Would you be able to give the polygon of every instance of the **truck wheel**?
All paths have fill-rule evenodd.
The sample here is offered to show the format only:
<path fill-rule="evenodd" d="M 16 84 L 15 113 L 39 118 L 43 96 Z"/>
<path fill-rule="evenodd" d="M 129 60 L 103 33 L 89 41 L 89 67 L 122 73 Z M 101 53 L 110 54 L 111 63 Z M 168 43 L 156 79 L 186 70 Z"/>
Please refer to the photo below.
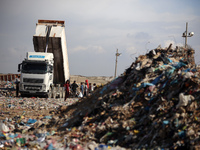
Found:
<path fill-rule="evenodd" d="M 65 98 L 65 91 L 63 87 L 63 98 Z"/>
<path fill-rule="evenodd" d="M 62 98 L 62 92 L 59 92 L 59 98 Z"/>
<path fill-rule="evenodd" d="M 52 88 L 51 86 L 47 95 L 48 98 L 52 98 Z"/>
<path fill-rule="evenodd" d="M 65 98 L 65 90 L 63 86 L 62 89 L 62 98 Z"/>
<path fill-rule="evenodd" d="M 56 98 L 56 94 L 57 92 L 56 87 L 53 87 L 52 89 L 52 93 L 54 100 Z"/>
<path fill-rule="evenodd" d="M 58 87 L 58 90 L 59 98 L 62 98 L 62 90 L 61 92 L 62 88 L 60 87 Z"/>

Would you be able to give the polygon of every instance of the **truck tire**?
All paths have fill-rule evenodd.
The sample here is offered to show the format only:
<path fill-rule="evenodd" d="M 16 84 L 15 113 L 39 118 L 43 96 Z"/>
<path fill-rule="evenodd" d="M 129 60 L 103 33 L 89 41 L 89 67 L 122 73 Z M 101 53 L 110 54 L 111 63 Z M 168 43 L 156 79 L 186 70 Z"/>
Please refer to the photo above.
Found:
<path fill-rule="evenodd" d="M 57 94 L 57 90 L 56 87 L 53 87 L 52 90 L 52 95 L 55 100 Z"/>
<path fill-rule="evenodd" d="M 65 89 L 63 87 L 63 98 L 65 98 Z"/>
<path fill-rule="evenodd" d="M 52 88 L 51 86 L 47 95 L 47 98 L 52 98 Z"/>
<path fill-rule="evenodd" d="M 59 98 L 62 98 L 62 87 L 58 87 Z"/>
<path fill-rule="evenodd" d="M 61 92 L 62 98 L 65 98 L 65 91 L 63 86 L 61 89 Z"/>

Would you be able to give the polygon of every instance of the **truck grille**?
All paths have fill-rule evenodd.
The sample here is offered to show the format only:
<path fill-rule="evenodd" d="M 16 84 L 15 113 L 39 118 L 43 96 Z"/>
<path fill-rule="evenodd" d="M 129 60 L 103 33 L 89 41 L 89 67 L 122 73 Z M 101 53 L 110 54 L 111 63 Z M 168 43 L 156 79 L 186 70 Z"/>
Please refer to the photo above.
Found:
<path fill-rule="evenodd" d="M 24 85 L 24 89 L 26 90 L 35 91 L 40 91 L 42 88 L 42 86 L 30 85 Z"/>
<path fill-rule="evenodd" d="M 24 77 L 23 82 L 28 83 L 43 83 L 43 79 L 39 79 L 29 78 L 25 78 Z"/>

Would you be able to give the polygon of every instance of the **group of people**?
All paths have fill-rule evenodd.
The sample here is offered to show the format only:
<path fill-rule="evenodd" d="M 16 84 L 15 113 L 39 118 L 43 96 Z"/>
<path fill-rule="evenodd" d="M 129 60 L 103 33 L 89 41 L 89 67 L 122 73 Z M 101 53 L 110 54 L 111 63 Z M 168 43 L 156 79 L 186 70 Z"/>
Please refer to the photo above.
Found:
<path fill-rule="evenodd" d="M 75 80 L 71 85 L 69 80 L 68 79 L 64 85 L 65 89 L 65 100 L 69 97 L 82 97 L 90 95 L 93 91 L 97 88 L 96 83 L 92 84 L 87 81 L 89 80 L 85 80 L 85 84 L 84 82 L 81 82 L 80 87 L 78 85 Z M 15 80 L 16 88 L 16 97 L 20 96 L 19 95 L 19 90 L 20 76 L 16 76 L 16 82 Z"/>
<path fill-rule="evenodd" d="M 78 85 L 75 80 L 71 85 L 69 80 L 68 79 L 64 85 L 65 89 L 65 101 L 68 97 L 72 96 L 73 97 L 82 97 L 90 95 L 93 91 L 97 88 L 96 83 L 92 84 L 87 81 L 89 80 L 85 80 L 85 84 L 84 82 L 81 82 L 80 87 Z"/>

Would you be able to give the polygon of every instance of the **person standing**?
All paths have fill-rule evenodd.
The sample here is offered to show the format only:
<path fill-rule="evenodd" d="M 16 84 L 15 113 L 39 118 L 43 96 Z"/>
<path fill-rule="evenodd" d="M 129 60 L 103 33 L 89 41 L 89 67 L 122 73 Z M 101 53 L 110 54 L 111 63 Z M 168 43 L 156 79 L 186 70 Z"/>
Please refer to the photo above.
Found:
<path fill-rule="evenodd" d="M 81 92 L 83 96 L 84 94 L 84 85 L 82 81 L 80 87 L 80 92 Z"/>
<path fill-rule="evenodd" d="M 88 89 L 87 82 L 85 82 L 84 91 L 84 96 L 87 96 L 88 94 Z"/>
<path fill-rule="evenodd" d="M 90 94 L 93 92 L 93 86 L 90 82 L 89 85 L 89 90 L 88 90 Z"/>
<path fill-rule="evenodd" d="M 76 81 L 74 81 L 72 85 L 71 85 L 73 97 L 75 97 L 77 93 L 77 89 L 78 85 L 77 86 Z"/>
<path fill-rule="evenodd" d="M 85 80 L 85 82 L 87 86 L 87 88 L 89 88 L 89 84 L 88 80 Z"/>
<path fill-rule="evenodd" d="M 18 97 L 19 93 L 19 88 L 20 80 L 20 76 L 16 76 L 16 82 L 15 80 L 16 88 L 16 97 Z"/>
<path fill-rule="evenodd" d="M 94 92 L 97 88 L 96 83 L 94 83 L 93 86 L 93 90 Z"/>
<path fill-rule="evenodd" d="M 68 79 L 64 85 L 65 89 L 65 102 L 67 98 L 68 98 L 70 94 L 70 81 Z"/>

